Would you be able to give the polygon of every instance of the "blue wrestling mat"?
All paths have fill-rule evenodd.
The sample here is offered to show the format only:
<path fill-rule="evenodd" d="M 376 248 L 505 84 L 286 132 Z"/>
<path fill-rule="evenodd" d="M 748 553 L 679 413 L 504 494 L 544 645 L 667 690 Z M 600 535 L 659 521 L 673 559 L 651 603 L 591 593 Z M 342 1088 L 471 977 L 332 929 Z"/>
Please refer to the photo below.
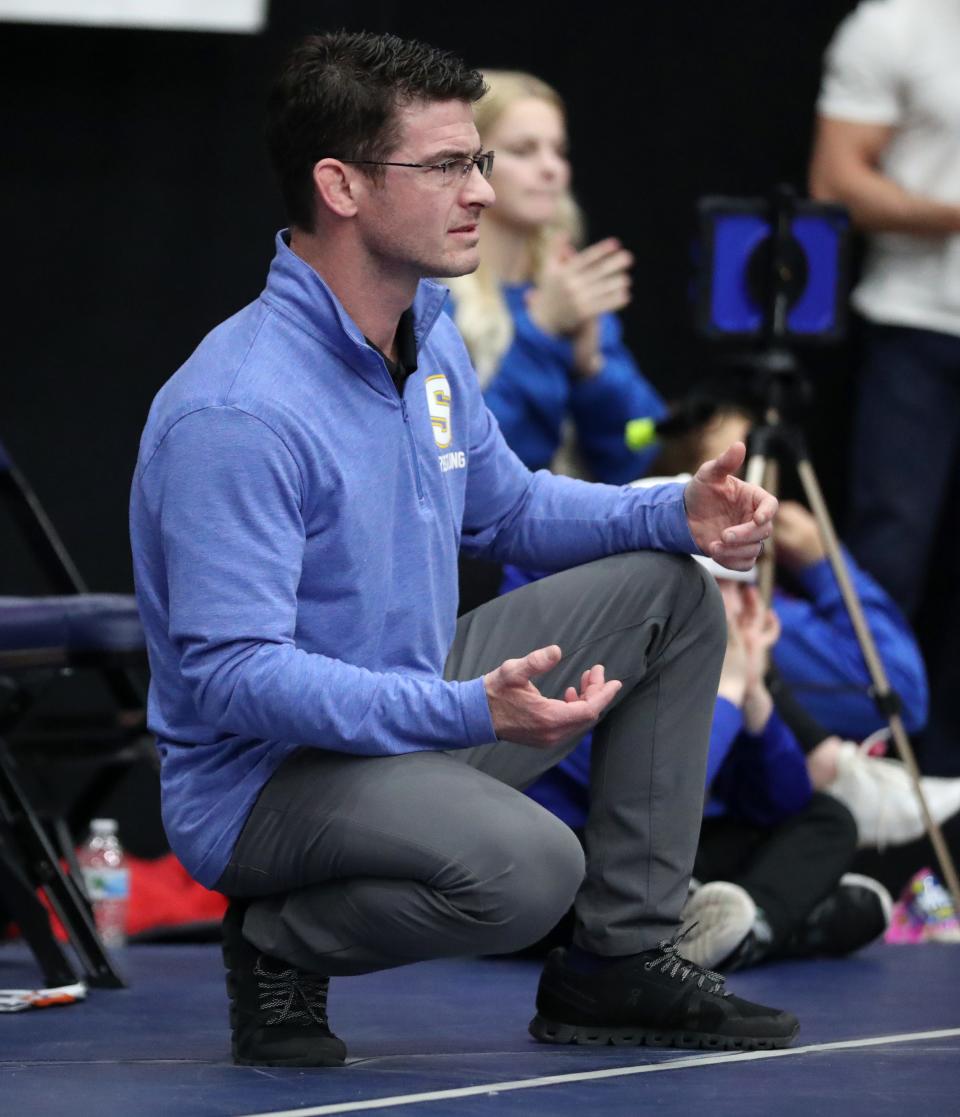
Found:
<path fill-rule="evenodd" d="M 949 1117 L 960 1112 L 960 945 L 876 946 L 849 960 L 781 963 L 734 976 L 728 984 L 742 996 L 797 1012 L 803 1027 L 794 1047 L 783 1051 L 721 1054 L 639 1048 L 550 1047 L 536 1044 L 526 1032 L 540 967 L 534 960 L 486 959 L 437 962 L 330 983 L 330 1023 L 350 1048 L 344 1069 L 236 1068 L 229 1062 L 227 1012 L 219 951 L 215 946 L 131 946 L 118 956 L 131 988 L 93 991 L 78 1005 L 0 1015 L 0 1112 L 6 1117 L 68 1114 L 72 1117 L 294 1117 L 365 1112 L 454 1117 L 494 1114 L 604 1115 L 649 1113 L 664 1117 L 708 1113 L 712 1117 L 809 1117 L 820 1114 L 843 1117 Z M 0 987 L 26 987 L 39 981 L 39 972 L 24 946 L 0 948 Z"/>

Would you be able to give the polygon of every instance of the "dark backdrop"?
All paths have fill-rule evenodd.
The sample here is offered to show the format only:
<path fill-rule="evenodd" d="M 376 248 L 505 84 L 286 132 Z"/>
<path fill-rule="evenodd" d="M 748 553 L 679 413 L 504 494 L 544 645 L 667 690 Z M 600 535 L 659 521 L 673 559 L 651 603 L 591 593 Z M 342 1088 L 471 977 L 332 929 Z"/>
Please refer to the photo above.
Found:
<path fill-rule="evenodd" d="M 4 106 L 2 190 L 6 251 L 0 404 L 0 434 L 37 489 L 94 589 L 123 590 L 130 586 L 125 504 L 139 433 L 152 395 L 212 326 L 258 294 L 283 216 L 262 143 L 262 105 L 269 78 L 291 41 L 304 31 L 343 25 L 421 37 L 462 53 L 472 65 L 527 68 L 556 85 L 568 100 L 577 193 L 589 216 L 593 238 L 617 233 L 637 254 L 634 303 L 624 315 L 628 338 L 648 375 L 667 396 L 677 395 L 709 369 L 711 355 L 692 333 L 688 299 L 694 202 L 701 194 L 759 195 L 781 180 L 803 189 L 823 47 L 853 0 L 736 0 L 649 0 L 644 4 L 579 7 L 570 22 L 541 5 L 273 2 L 268 30 L 257 37 L 0 25 L 0 94 Z M 835 511 L 842 512 L 843 450 L 849 389 L 847 345 L 809 358 L 816 403 L 808 427 L 815 462 Z M 0 591 L 26 580 L 9 547 L 0 545 Z"/>

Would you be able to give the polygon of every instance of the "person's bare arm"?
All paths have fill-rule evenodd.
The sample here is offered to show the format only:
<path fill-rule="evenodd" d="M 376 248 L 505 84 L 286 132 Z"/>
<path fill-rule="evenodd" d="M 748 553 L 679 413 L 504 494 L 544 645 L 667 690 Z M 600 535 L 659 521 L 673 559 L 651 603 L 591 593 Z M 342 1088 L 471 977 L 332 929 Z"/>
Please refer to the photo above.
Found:
<path fill-rule="evenodd" d="M 864 231 L 885 231 L 934 236 L 942 236 L 960 232 L 960 203 L 950 204 L 910 193 L 880 171 L 878 162 L 896 130 L 893 126 L 859 122 L 819 116 L 809 175 L 809 190 L 812 197 L 820 201 L 840 202 L 847 207 L 855 224 Z"/>

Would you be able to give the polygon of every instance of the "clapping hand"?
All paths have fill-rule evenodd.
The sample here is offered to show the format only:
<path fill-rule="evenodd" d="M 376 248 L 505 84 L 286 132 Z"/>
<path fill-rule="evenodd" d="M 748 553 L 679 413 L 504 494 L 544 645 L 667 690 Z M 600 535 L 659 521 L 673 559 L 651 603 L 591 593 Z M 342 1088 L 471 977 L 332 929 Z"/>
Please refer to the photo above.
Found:
<path fill-rule="evenodd" d="M 535 323 L 547 333 L 569 336 L 573 342 L 575 372 L 587 377 L 597 374 L 602 366 L 599 342 L 599 315 L 621 309 L 629 303 L 631 287 L 629 269 L 633 263 L 633 257 L 616 238 L 608 238 L 578 252 L 573 247 L 567 234 L 559 234 L 550 245 L 537 286 L 527 295 L 528 312 Z"/>

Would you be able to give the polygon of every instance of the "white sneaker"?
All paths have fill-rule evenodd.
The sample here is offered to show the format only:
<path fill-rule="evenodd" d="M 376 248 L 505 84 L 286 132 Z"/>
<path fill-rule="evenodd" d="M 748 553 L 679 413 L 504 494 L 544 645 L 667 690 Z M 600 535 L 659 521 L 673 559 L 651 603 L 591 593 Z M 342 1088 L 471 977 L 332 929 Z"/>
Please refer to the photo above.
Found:
<path fill-rule="evenodd" d="M 725 881 L 714 881 L 702 885 L 689 897 L 681 913 L 682 926 L 686 928 L 691 925 L 684 935 L 679 948 L 681 955 L 698 965 L 710 969 L 731 954 L 753 927 L 756 916 L 756 907 L 750 896 L 741 886 Z"/>
<path fill-rule="evenodd" d="M 875 846 L 881 849 L 885 846 L 903 844 L 921 837 L 925 831 L 923 817 L 910 776 L 902 762 L 891 758 L 868 756 L 853 742 L 847 741 L 840 745 L 837 759 L 838 771 L 836 778 L 825 790 L 836 797 L 850 809 L 858 826 L 860 847 Z M 931 815 L 938 824 L 960 811 L 960 778 L 921 777 L 921 783 Z"/>

